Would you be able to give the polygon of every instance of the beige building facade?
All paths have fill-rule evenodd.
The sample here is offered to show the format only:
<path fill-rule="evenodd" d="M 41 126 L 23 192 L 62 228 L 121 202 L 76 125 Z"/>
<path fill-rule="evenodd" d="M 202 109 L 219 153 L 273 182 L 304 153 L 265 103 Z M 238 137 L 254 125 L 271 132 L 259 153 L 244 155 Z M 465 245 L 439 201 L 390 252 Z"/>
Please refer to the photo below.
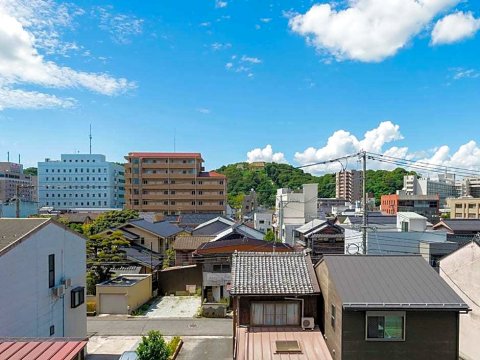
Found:
<path fill-rule="evenodd" d="M 126 191 L 125 195 L 126 203 L 126 208 L 140 211 L 161 213 L 167 215 L 175 215 L 185 213 L 214 213 L 225 214 L 227 199 L 227 184 L 225 176 L 213 171 L 205 172 L 203 165 L 204 161 L 200 153 L 145 153 L 131 152 L 125 158 L 127 162 L 125 166 Z"/>
<path fill-rule="evenodd" d="M 447 199 L 447 204 L 450 210 L 450 219 L 480 219 L 480 198 L 463 197 L 465 198 L 451 198 Z"/>

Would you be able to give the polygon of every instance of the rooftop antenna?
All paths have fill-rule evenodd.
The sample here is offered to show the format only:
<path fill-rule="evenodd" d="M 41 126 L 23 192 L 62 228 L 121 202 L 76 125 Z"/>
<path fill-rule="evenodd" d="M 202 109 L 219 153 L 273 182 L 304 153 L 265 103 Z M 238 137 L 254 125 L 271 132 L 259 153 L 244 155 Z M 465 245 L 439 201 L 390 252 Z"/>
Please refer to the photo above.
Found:
<path fill-rule="evenodd" d="M 91 123 L 90 125 L 89 140 L 89 144 L 90 156 L 92 153 L 92 132 Z"/>
<path fill-rule="evenodd" d="M 21 164 L 21 156 L 19 153 L 18 158 L 18 164 Z"/>
<path fill-rule="evenodd" d="M 176 152 L 176 129 L 175 127 L 174 132 L 173 144 L 174 146 L 174 152 Z"/>
<path fill-rule="evenodd" d="M 9 150 L 7 153 L 7 162 L 9 162 Z"/>

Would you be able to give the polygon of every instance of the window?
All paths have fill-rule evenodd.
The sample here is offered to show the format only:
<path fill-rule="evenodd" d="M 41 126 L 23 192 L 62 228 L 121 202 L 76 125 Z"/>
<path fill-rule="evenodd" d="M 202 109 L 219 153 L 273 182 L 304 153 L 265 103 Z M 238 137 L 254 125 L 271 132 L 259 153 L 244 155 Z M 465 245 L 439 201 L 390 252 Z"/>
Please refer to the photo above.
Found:
<path fill-rule="evenodd" d="M 409 223 L 405 221 L 402 221 L 401 224 L 401 228 L 402 232 L 408 232 L 409 230 Z"/>
<path fill-rule="evenodd" d="M 256 303 L 254 302 L 251 307 L 251 325 L 279 326 L 292 325 L 300 325 L 300 313 L 299 309 L 300 305 L 298 302 L 277 302 L 273 303 L 261 302 Z"/>
<path fill-rule="evenodd" d="M 55 285 L 55 256 L 54 254 L 50 254 L 48 258 L 48 262 L 49 280 L 49 288 L 53 288 Z"/>
<path fill-rule="evenodd" d="M 366 340 L 379 341 L 401 341 L 405 340 L 405 312 L 366 312 Z"/>
<path fill-rule="evenodd" d="M 55 333 L 55 329 L 54 325 L 51 325 L 50 328 L 50 336 L 53 336 Z"/>
<path fill-rule="evenodd" d="M 336 308 L 335 305 L 332 304 L 331 307 L 331 325 L 333 329 L 334 331 L 335 329 L 336 312 Z"/>
<path fill-rule="evenodd" d="M 84 287 L 77 287 L 71 290 L 71 308 L 75 308 L 79 306 L 84 303 L 84 296 L 85 298 L 84 291 Z"/>

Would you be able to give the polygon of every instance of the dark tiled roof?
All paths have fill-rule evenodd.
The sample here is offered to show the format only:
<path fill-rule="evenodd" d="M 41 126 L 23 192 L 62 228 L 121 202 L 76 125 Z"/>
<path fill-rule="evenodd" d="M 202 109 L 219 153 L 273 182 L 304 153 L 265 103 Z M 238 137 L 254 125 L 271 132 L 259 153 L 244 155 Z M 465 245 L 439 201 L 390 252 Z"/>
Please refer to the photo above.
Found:
<path fill-rule="evenodd" d="M 347 255 L 325 255 L 317 265 L 325 263 L 328 269 L 329 278 L 333 283 L 342 302 L 344 308 L 357 309 L 459 309 L 468 309 L 468 305 L 463 301 L 421 256 L 417 255 L 393 256 L 386 256 L 364 255 L 359 256 Z"/>
<path fill-rule="evenodd" d="M 162 220 L 176 223 L 180 226 L 197 226 L 201 224 L 216 218 L 219 217 L 219 213 L 190 213 L 192 214 L 170 215 L 165 215 Z"/>
<path fill-rule="evenodd" d="M 302 252 L 281 253 L 263 252 L 238 252 L 233 254 L 232 275 L 232 285 L 231 294 L 234 295 L 304 295 L 319 293 L 319 286 L 313 268 L 310 257 Z"/>
<path fill-rule="evenodd" d="M 22 238 L 29 233 L 51 220 L 48 218 L 2 218 L 0 221 L 0 251 L 6 248 Z"/>
<path fill-rule="evenodd" d="M 272 252 L 275 246 L 275 251 L 282 252 L 292 252 L 295 250 L 290 245 L 282 243 L 275 243 L 262 240 L 241 237 L 240 238 L 225 240 L 217 240 L 203 243 L 197 248 L 194 254 L 196 255 L 219 254 L 231 254 L 237 251 Z"/>
<path fill-rule="evenodd" d="M 210 220 L 203 223 L 199 225 L 193 230 L 192 235 L 214 235 L 218 234 L 223 231 L 235 224 L 236 223 L 232 220 L 222 216 L 218 216 L 215 218 Z"/>
<path fill-rule="evenodd" d="M 122 250 L 126 252 L 127 259 L 128 259 L 141 265 L 149 267 L 156 267 L 162 264 L 163 260 L 162 256 L 147 249 L 139 246 L 130 246 L 132 247 L 122 248 Z"/>
<path fill-rule="evenodd" d="M 456 231 L 480 232 L 480 219 L 444 219 L 434 226 L 434 229 L 441 226 L 442 224 L 443 223 L 455 232 Z"/>
<path fill-rule="evenodd" d="M 385 215 L 369 214 L 368 217 L 368 224 L 373 225 L 396 225 L 397 221 L 397 217 L 394 215 Z M 362 216 L 353 216 L 347 215 L 346 217 L 348 218 L 351 224 L 361 224 L 363 220 Z"/>
<path fill-rule="evenodd" d="M 164 238 L 172 236 L 184 230 L 183 229 L 167 221 L 155 222 L 151 222 L 141 219 L 137 220 L 132 220 L 127 223 L 135 226 L 153 233 L 159 236 Z"/>
<path fill-rule="evenodd" d="M 211 241 L 214 237 L 215 236 L 207 236 L 203 235 L 205 236 L 180 236 L 176 237 L 173 247 L 176 250 L 195 250 L 203 243 Z"/>

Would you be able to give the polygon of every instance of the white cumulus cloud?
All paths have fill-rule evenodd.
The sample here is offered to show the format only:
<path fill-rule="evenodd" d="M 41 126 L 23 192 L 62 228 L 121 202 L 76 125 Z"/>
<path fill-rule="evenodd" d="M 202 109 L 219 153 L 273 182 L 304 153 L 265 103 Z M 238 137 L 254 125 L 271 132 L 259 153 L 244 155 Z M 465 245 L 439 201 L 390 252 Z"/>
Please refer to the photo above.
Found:
<path fill-rule="evenodd" d="M 279 152 L 274 153 L 271 145 L 269 144 L 262 148 L 256 148 L 248 152 L 247 153 L 247 161 L 250 163 L 259 161 L 264 162 L 287 163 L 287 162 L 283 153 Z"/>
<path fill-rule="evenodd" d="M 289 21 L 289 26 L 294 32 L 306 37 L 309 44 L 315 46 L 320 52 L 329 54 L 338 60 L 352 59 L 367 62 L 378 62 L 396 54 L 399 50 L 405 47 L 411 39 L 427 26 L 438 15 L 442 12 L 457 4 L 460 0 L 349 0 L 346 7 L 337 9 L 335 3 L 318 4 L 314 5 L 304 14 L 298 14 L 291 17 Z"/>
<path fill-rule="evenodd" d="M 215 3 L 215 7 L 218 8 L 224 8 L 228 6 L 228 2 L 226 1 L 216 0 Z"/>
<path fill-rule="evenodd" d="M 6 108 L 23 109 L 31 109 L 54 108 L 66 108 L 74 106 L 75 102 L 72 98 L 62 99 L 53 95 L 32 91 L 25 91 L 16 89 L 0 88 L 0 111 Z"/>
<path fill-rule="evenodd" d="M 448 44 L 456 42 L 473 36 L 480 28 L 480 19 L 476 19 L 471 12 L 455 12 L 444 17 L 436 22 L 432 32 L 432 45 Z"/>
<path fill-rule="evenodd" d="M 31 2 L 32 6 L 39 5 L 38 11 L 27 12 L 26 2 L 19 1 L 20 7 L 11 6 L 14 1 L 0 2 L 0 89 L 2 89 L 2 108 L 13 107 L 20 108 L 22 103 L 17 100 L 25 99 L 25 108 L 39 108 L 39 102 L 42 98 L 46 103 L 45 107 L 52 107 L 56 105 L 60 107 L 72 106 L 74 102 L 71 98 L 63 99 L 36 91 L 32 92 L 15 89 L 14 86 L 25 85 L 49 88 L 83 88 L 96 93 L 107 95 L 116 95 L 135 87 L 135 84 L 123 78 L 115 78 L 105 73 L 94 73 L 76 70 L 66 66 L 62 66 L 44 57 L 40 51 L 45 48 L 36 44 L 45 44 L 45 41 L 38 41 L 37 33 L 41 37 L 42 31 L 38 32 L 42 19 L 54 29 L 57 23 L 63 21 L 70 21 L 67 15 L 61 16 L 57 14 L 60 18 L 54 21 L 48 18 L 49 12 L 41 12 L 43 2 L 39 0 Z M 48 50 L 53 51 L 56 46 L 50 46 Z M 49 5 L 49 1 L 44 2 Z"/>

